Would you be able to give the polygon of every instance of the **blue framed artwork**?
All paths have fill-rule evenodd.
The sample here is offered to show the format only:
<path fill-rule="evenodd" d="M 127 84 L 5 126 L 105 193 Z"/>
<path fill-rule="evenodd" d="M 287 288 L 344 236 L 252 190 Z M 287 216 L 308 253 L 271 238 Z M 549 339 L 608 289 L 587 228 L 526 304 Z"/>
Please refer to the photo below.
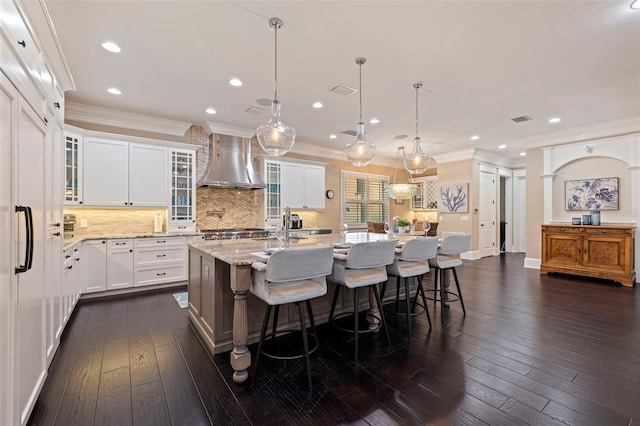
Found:
<path fill-rule="evenodd" d="M 440 206 L 441 206 L 440 211 L 446 213 L 468 213 L 468 183 L 461 183 L 463 184 L 441 185 L 440 190 L 440 197 L 441 201 Z"/>
<path fill-rule="evenodd" d="M 591 179 L 571 180 L 565 181 L 565 210 L 570 211 L 583 211 L 598 210 L 602 211 L 619 210 L 619 179 L 616 177 L 600 178 Z"/>

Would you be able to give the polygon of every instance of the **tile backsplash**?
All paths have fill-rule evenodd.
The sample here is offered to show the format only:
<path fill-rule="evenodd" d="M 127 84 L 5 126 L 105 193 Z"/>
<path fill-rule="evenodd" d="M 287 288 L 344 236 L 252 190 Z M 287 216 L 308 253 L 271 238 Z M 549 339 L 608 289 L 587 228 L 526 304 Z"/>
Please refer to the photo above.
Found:
<path fill-rule="evenodd" d="M 156 214 L 163 215 L 163 230 L 166 230 L 167 219 L 166 214 L 166 209 L 121 209 L 65 208 L 64 214 L 72 214 L 76 216 L 75 230 L 74 235 L 78 237 L 121 235 L 148 233 L 154 233 L 154 219 Z M 80 227 L 82 219 L 87 221 L 87 227 Z"/>
<path fill-rule="evenodd" d="M 258 196 L 258 192 L 253 190 L 241 190 L 203 187 L 196 190 L 197 207 L 196 214 L 196 229 L 200 230 L 205 229 L 236 228 L 256 227 L 262 228 L 264 224 L 258 224 L 258 213 L 262 207 L 259 205 Z"/>

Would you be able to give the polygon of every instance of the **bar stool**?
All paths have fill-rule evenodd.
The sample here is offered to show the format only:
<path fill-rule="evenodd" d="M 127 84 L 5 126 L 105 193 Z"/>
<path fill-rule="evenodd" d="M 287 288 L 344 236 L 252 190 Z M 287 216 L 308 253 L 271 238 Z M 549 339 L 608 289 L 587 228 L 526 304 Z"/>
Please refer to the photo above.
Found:
<path fill-rule="evenodd" d="M 471 234 L 465 234 L 443 233 L 443 239 L 437 257 L 429 260 L 429 267 L 436 269 L 436 273 L 434 279 L 434 297 L 433 295 L 434 304 L 439 300 L 441 304 L 441 320 L 444 321 L 443 311 L 445 300 L 445 293 L 454 297 L 451 299 L 447 299 L 447 302 L 460 301 L 463 312 L 463 316 L 467 316 L 461 290 L 456 270 L 456 266 L 461 266 L 462 262 L 459 255 L 469 250 L 471 239 Z M 450 291 L 445 292 L 442 283 L 445 274 L 448 270 L 452 270 L 457 289 L 457 293 Z M 440 289 L 438 298 L 438 275 L 440 275 Z"/>
<path fill-rule="evenodd" d="M 418 295 L 422 296 L 422 306 L 426 315 L 430 329 L 431 327 L 431 320 L 428 309 L 426 299 L 422 285 L 422 276 L 429 271 L 429 267 L 428 260 L 436 257 L 438 250 L 438 237 L 416 237 L 416 238 L 406 241 L 401 250 L 396 253 L 393 263 L 386 267 L 388 276 L 396 276 L 396 284 L 395 315 L 405 315 L 407 319 L 407 323 L 409 342 L 411 341 L 411 317 L 415 315 L 421 314 L 421 312 L 414 313 L 417 302 Z M 398 312 L 400 282 L 404 278 L 405 298 L 405 312 Z M 412 307 L 410 303 L 409 278 L 418 278 L 415 298 Z M 381 298 L 383 298 L 387 283 L 382 286 Z"/>
<path fill-rule="evenodd" d="M 355 360 L 358 361 L 358 342 L 359 334 L 376 331 L 380 328 L 359 330 L 359 321 L 358 289 L 364 287 L 372 287 L 379 310 L 379 317 L 375 316 L 370 312 L 366 314 L 380 321 L 380 327 L 384 327 L 387 340 L 390 347 L 390 339 L 382 308 L 380 296 L 377 284 L 387 281 L 387 274 L 385 266 L 393 262 L 395 251 L 395 240 L 382 240 L 380 241 L 356 243 L 349 250 L 348 254 L 334 254 L 334 261 L 332 273 L 327 277 L 328 280 L 337 284 L 335 290 L 329 317 L 330 323 L 340 330 L 354 333 L 355 349 Z M 340 314 L 334 318 L 335 308 L 340 290 L 342 286 L 353 290 L 354 311 Z M 333 321 L 350 315 L 354 315 L 354 329 L 348 329 L 337 324 Z"/>
<path fill-rule="evenodd" d="M 260 355 L 263 354 L 268 357 L 278 359 L 292 359 L 305 358 L 309 387 L 312 388 L 311 369 L 309 355 L 318 348 L 319 344 L 312 311 L 310 300 L 327 294 L 326 276 L 332 272 L 333 250 L 330 246 L 306 249 L 287 249 L 275 252 L 268 258 L 267 263 L 257 262 L 252 263 L 253 273 L 250 291 L 268 304 L 263 321 L 258 349 L 255 361 L 253 383 L 256 379 Z M 298 308 L 303 347 L 303 353 L 289 356 L 280 356 L 269 353 L 263 350 L 263 346 L 272 306 L 275 306 L 274 318 L 270 337 L 275 340 L 279 309 L 280 305 L 294 303 Z M 306 302 L 307 309 L 312 330 L 311 335 L 316 342 L 310 352 L 308 341 L 306 324 L 302 302 Z"/>

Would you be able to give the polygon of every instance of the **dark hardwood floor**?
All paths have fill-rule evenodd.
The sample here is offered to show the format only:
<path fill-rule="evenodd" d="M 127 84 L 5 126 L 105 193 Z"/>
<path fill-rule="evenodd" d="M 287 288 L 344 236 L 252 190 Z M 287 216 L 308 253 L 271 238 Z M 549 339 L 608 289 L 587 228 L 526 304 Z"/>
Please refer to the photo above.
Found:
<path fill-rule="evenodd" d="M 640 299 L 636 290 L 603 281 L 567 276 L 540 276 L 536 270 L 523 269 L 523 256 L 510 254 L 465 263 L 458 269 L 467 312 L 465 319 L 458 303 L 445 310 L 445 324 L 440 323 L 440 308 L 429 304 L 434 326 L 430 331 L 425 316 L 414 318 L 413 337 L 409 346 L 405 321 L 388 316 L 392 347 L 388 348 L 382 334 L 360 338 L 360 362 L 354 363 L 351 337 L 325 325 L 320 326 L 321 347 L 312 357 L 313 391 L 308 391 L 303 361 L 275 361 L 264 357 L 256 385 L 234 385 L 228 353 L 210 357 L 187 322 L 186 309 L 179 308 L 170 291 L 79 303 L 64 335 L 46 382 L 30 420 L 30 424 L 59 425 L 220 425 L 251 424 L 332 425 L 336 424 L 409 425 L 630 425 L 640 414 Z M 425 288 L 432 288 L 432 272 L 425 280 Z"/>

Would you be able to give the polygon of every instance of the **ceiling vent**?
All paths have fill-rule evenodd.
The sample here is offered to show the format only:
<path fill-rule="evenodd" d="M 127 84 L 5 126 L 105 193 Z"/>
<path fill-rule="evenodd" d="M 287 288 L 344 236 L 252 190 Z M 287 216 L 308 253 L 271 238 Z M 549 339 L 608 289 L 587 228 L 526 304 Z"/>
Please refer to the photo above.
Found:
<path fill-rule="evenodd" d="M 353 130 L 346 130 L 341 132 L 341 133 L 347 135 L 354 137 L 357 136 L 357 132 Z"/>
<path fill-rule="evenodd" d="M 245 111 L 245 113 L 248 113 L 254 115 L 260 115 L 264 113 L 265 111 L 264 109 L 258 108 L 251 106 L 249 106 Z"/>
<path fill-rule="evenodd" d="M 531 117 L 527 116 L 528 115 L 524 115 L 522 116 L 517 117 L 510 119 L 514 122 L 518 123 L 523 122 L 530 121 L 532 120 Z"/>
<path fill-rule="evenodd" d="M 347 97 L 352 95 L 357 92 L 357 89 L 345 85 L 339 84 L 338 84 L 331 89 L 330 90 L 331 92 L 342 96 Z"/>

